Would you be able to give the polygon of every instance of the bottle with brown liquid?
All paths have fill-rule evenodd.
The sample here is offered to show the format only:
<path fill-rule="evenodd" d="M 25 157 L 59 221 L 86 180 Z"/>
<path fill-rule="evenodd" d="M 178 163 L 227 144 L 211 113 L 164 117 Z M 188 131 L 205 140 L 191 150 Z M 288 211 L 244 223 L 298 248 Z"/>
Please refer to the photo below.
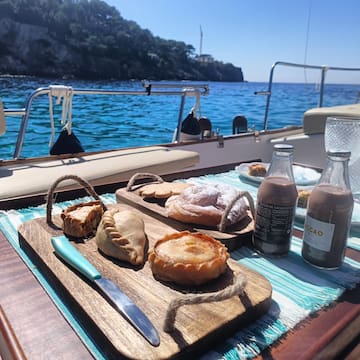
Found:
<path fill-rule="evenodd" d="M 253 244 L 255 249 L 261 253 L 273 256 L 284 256 L 289 252 L 298 194 L 294 179 L 292 163 L 293 153 L 293 146 L 286 144 L 275 144 L 271 163 L 267 173 L 258 190 L 255 223 L 255 228 L 253 238 Z"/>
<path fill-rule="evenodd" d="M 326 164 L 318 183 L 310 194 L 308 205 L 307 214 L 305 220 L 302 253 L 303 258 L 308 262 L 318 267 L 329 269 L 334 269 L 341 266 L 344 258 L 347 240 L 350 230 L 353 207 L 354 202 L 350 186 L 348 170 L 348 163 L 350 156 L 350 152 L 328 152 Z"/>

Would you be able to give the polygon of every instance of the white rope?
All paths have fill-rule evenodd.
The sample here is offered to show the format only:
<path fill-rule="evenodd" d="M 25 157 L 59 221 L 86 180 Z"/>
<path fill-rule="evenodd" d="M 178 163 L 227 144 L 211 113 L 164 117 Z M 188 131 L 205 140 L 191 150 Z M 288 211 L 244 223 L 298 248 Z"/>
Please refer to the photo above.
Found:
<path fill-rule="evenodd" d="M 71 134 L 72 116 L 72 98 L 73 92 L 71 87 L 66 87 L 65 90 L 64 98 L 62 106 L 62 116 L 61 123 L 67 130 L 69 135 Z"/>
<path fill-rule="evenodd" d="M 194 105 L 192 109 L 191 108 L 191 113 L 192 113 L 195 118 L 196 116 L 196 111 L 199 110 L 200 116 L 201 117 L 200 99 L 200 92 L 198 91 L 196 91 L 196 100 Z"/>
<path fill-rule="evenodd" d="M 50 85 L 49 100 L 49 110 L 51 126 L 51 137 L 50 141 L 49 146 L 52 146 L 54 141 L 54 136 L 55 132 L 53 112 L 53 105 L 52 98 L 53 96 L 57 98 L 56 105 L 60 105 L 62 100 L 62 108 L 61 123 L 63 127 L 67 129 L 69 135 L 71 134 L 72 118 L 72 101 L 73 91 L 72 87 L 68 86 L 60 85 Z"/>

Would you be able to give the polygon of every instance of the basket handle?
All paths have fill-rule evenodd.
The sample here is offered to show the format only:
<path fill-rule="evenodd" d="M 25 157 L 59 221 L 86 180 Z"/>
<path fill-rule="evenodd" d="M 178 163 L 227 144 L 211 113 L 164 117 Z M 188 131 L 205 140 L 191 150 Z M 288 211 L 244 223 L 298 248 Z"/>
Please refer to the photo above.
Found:
<path fill-rule="evenodd" d="M 72 175 L 68 174 L 70 175 L 65 175 L 59 178 L 54 182 L 50 188 L 46 197 L 46 221 L 48 225 L 52 225 L 52 218 L 51 216 L 54 198 L 53 194 L 54 194 L 55 190 L 60 183 L 65 180 L 73 180 L 77 182 L 81 185 L 82 185 L 89 195 L 94 197 L 96 200 L 100 201 L 101 204 L 104 210 L 108 210 L 104 204 L 97 193 L 95 191 L 93 187 L 89 182 L 82 178 L 76 175 Z"/>
<path fill-rule="evenodd" d="M 129 180 L 126 189 L 126 191 L 131 191 L 134 184 L 137 179 L 142 178 L 149 178 L 158 181 L 159 183 L 163 183 L 164 181 L 161 177 L 155 174 L 149 173 L 135 173 Z"/>
<path fill-rule="evenodd" d="M 253 219 L 255 219 L 255 211 L 254 202 L 252 197 L 249 193 L 248 191 L 240 191 L 232 200 L 226 207 L 222 215 L 221 221 L 220 222 L 218 226 L 219 230 L 219 231 L 223 232 L 225 230 L 227 217 L 230 211 L 238 200 L 243 197 L 245 197 L 248 201 L 250 209 Z"/>
<path fill-rule="evenodd" d="M 234 277 L 233 284 L 217 292 L 213 293 L 198 294 L 190 295 L 186 295 L 173 299 L 170 303 L 167 310 L 163 327 L 164 331 L 169 333 L 174 331 L 174 327 L 175 319 L 177 311 L 180 307 L 184 305 L 206 303 L 220 301 L 231 298 L 236 295 L 243 295 L 244 293 L 247 282 L 247 276 L 240 272 L 236 272 L 238 273 L 234 273 Z"/>

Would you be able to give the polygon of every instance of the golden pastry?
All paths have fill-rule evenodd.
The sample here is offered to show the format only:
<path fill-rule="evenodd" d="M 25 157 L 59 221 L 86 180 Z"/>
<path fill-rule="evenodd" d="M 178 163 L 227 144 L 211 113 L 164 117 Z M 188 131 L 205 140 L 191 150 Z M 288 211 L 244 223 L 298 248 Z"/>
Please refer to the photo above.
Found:
<path fill-rule="evenodd" d="M 265 176 L 267 172 L 266 168 L 263 164 L 257 163 L 249 165 L 248 170 L 248 174 L 251 176 L 256 176 L 263 177 Z"/>
<path fill-rule="evenodd" d="M 81 203 L 71 206 L 66 209 L 61 213 L 61 217 L 63 221 L 63 230 L 65 234 L 71 237 L 82 238 L 86 238 L 96 233 L 97 227 L 100 222 L 101 218 L 103 214 L 103 209 L 102 204 L 98 201 L 92 201 L 94 202 Z"/>
<path fill-rule="evenodd" d="M 298 207 L 305 208 L 307 208 L 308 201 L 311 191 L 305 190 L 299 190 L 298 193 Z"/>
<path fill-rule="evenodd" d="M 149 251 L 149 263 L 154 276 L 160 280 L 183 285 L 199 285 L 217 278 L 226 271 L 229 254 L 225 246 L 220 242 L 206 235 L 199 233 L 191 233 L 187 231 L 178 233 L 170 234 L 157 241 L 153 248 Z"/>
<path fill-rule="evenodd" d="M 98 247 L 104 254 L 130 263 L 134 265 L 140 265 L 144 263 L 144 258 L 146 242 L 146 238 L 143 219 L 136 213 L 130 210 L 113 209 L 105 211 L 97 230 L 95 240 Z"/>

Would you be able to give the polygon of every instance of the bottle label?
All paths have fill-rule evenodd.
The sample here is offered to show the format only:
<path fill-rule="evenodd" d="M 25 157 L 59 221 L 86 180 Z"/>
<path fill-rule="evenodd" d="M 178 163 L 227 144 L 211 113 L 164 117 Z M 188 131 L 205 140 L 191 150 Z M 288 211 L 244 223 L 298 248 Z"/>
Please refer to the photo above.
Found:
<path fill-rule="evenodd" d="M 308 215 L 306 217 L 304 228 L 304 234 L 303 241 L 314 248 L 324 251 L 329 252 L 331 248 L 332 242 L 335 226 L 335 224 L 328 223 L 321 221 L 315 219 Z"/>
<path fill-rule="evenodd" d="M 257 239 L 266 242 L 276 243 L 280 244 L 288 242 L 292 232 L 292 228 L 294 217 L 295 211 L 294 206 L 282 206 L 263 203 L 259 202 L 257 205 L 256 220 L 256 226 L 255 231 Z"/>

